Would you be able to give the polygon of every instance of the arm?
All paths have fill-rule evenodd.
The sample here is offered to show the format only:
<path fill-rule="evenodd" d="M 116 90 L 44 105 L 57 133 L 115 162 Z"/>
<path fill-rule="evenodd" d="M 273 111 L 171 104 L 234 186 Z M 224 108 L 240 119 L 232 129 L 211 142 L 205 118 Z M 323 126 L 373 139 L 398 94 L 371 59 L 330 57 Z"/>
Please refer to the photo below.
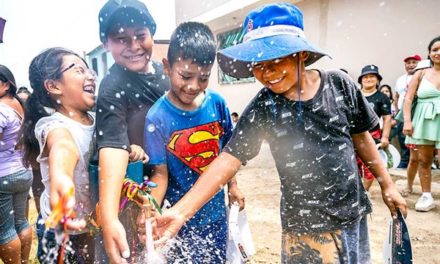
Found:
<path fill-rule="evenodd" d="M 103 233 L 106 251 L 109 256 L 111 261 L 115 263 L 124 263 L 121 257 L 126 258 L 130 256 L 125 230 L 118 218 L 119 203 L 121 190 L 124 177 L 128 163 L 129 155 L 128 151 L 121 149 L 104 147 L 99 150 L 99 164 L 100 168 L 99 175 L 99 182 L 100 186 L 99 191 L 99 198 L 100 208 L 105 208 L 105 210 L 100 210 L 102 222 Z"/>
<path fill-rule="evenodd" d="M 160 207 L 164 199 L 167 190 L 168 182 L 168 172 L 166 164 L 160 164 L 162 165 L 158 165 L 154 166 L 152 175 L 149 179 L 158 185 L 157 187 L 152 189 L 152 195 L 156 200 Z"/>
<path fill-rule="evenodd" d="M 193 187 L 177 204 L 167 211 L 161 216 L 157 217 L 157 229 L 158 233 L 162 238 L 159 243 L 166 241 L 169 237 L 174 237 L 186 221 L 196 214 L 196 212 L 216 194 L 222 186 L 228 182 L 236 173 L 239 169 L 241 165 L 241 161 L 235 157 L 223 151 L 210 165 L 206 171 L 201 175 Z"/>
<path fill-rule="evenodd" d="M 393 95 L 393 104 L 396 110 L 396 113 L 399 112 L 400 109 L 398 107 L 399 94 L 396 92 L 394 92 Z"/>
<path fill-rule="evenodd" d="M 389 209 L 393 217 L 397 217 L 397 208 L 399 208 L 403 215 L 406 217 L 407 213 L 407 208 L 406 201 L 402 197 L 395 186 L 390 176 L 383 163 L 376 148 L 373 140 L 371 136 L 368 132 L 361 132 L 363 133 L 353 134 L 352 136 L 353 142 L 357 153 L 360 157 L 364 164 L 369 164 L 368 168 L 373 174 L 377 180 L 381 188 L 382 192 L 383 199 L 385 203 Z"/>
<path fill-rule="evenodd" d="M 66 204 L 62 205 L 64 208 L 63 212 L 66 212 L 74 210 L 75 200 L 74 196 L 70 198 L 66 196 L 70 189 L 74 188 L 73 175 L 74 177 L 74 171 L 79 159 L 79 153 L 71 134 L 66 128 L 57 128 L 52 130 L 48 134 L 44 152 L 48 155 L 49 163 L 50 193 L 50 200 L 51 208 L 56 208 L 57 204 L 59 203 L 60 199 L 67 198 Z M 73 221 L 69 219 L 67 223 L 66 223 L 69 230 L 79 230 L 85 227 L 86 224 L 84 220 L 80 221 Z"/>
<path fill-rule="evenodd" d="M 383 148 L 387 148 L 389 144 L 389 137 L 391 129 L 391 115 L 384 115 L 386 116 L 382 116 L 384 122 L 383 123 L 383 127 L 381 139 L 381 147 Z"/>
<path fill-rule="evenodd" d="M 412 103 L 416 94 L 419 83 L 419 79 L 420 79 L 423 71 L 417 71 L 414 75 L 409 84 L 408 89 L 405 96 L 403 106 L 403 115 L 404 119 L 403 134 L 411 136 L 413 132 L 413 128 L 411 120 L 411 113 Z"/>

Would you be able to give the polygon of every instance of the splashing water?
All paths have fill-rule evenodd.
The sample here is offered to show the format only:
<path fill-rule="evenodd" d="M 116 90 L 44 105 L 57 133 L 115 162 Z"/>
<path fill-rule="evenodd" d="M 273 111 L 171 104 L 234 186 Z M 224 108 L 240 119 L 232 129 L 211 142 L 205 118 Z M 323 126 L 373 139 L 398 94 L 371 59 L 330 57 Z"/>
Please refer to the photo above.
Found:
<path fill-rule="evenodd" d="M 152 225 L 150 220 L 145 221 L 146 239 L 146 246 L 145 253 L 138 261 L 138 263 L 155 264 L 165 264 L 166 262 L 165 258 L 163 256 L 160 252 L 156 251 L 154 247 L 154 243 L 152 233 Z"/>

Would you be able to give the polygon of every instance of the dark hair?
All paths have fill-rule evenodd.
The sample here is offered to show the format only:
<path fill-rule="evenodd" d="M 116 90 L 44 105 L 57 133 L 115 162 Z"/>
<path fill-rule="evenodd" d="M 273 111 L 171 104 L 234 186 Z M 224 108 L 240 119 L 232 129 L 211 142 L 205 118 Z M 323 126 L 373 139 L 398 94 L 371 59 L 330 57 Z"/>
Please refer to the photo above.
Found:
<path fill-rule="evenodd" d="M 384 84 L 380 86 L 379 91 L 383 90 L 381 89 L 384 88 L 388 89 L 388 90 L 390 94 L 389 98 L 391 102 L 395 101 L 393 100 L 393 96 L 391 95 L 393 95 L 391 87 L 387 84 Z"/>
<path fill-rule="evenodd" d="M 216 43 L 213 34 L 207 25 L 197 22 L 183 22 L 174 31 L 171 37 L 167 57 L 167 58 L 171 67 L 177 60 L 183 60 L 192 59 L 193 62 L 201 66 L 206 66 L 214 63 L 216 54 Z"/>
<path fill-rule="evenodd" d="M 4 83 L 8 82 L 9 84 L 8 94 L 13 97 L 16 97 L 16 89 L 17 89 L 14 75 L 13 74 L 8 67 L 5 66 L 0 64 L 0 81 L 4 82 Z"/>
<path fill-rule="evenodd" d="M 79 55 L 70 50 L 58 47 L 54 48 L 50 48 L 45 50 L 33 59 L 29 67 L 29 79 L 33 92 L 28 99 L 25 108 L 25 116 L 21 132 L 21 142 L 22 140 L 24 150 L 23 163 L 27 166 L 36 164 L 36 158 L 40 153 L 39 145 L 34 133 L 35 126 L 40 118 L 51 115 L 46 108 L 58 109 L 58 103 L 50 96 L 45 87 L 45 81 L 50 80 L 57 80 L 61 78 L 61 69 L 63 62 L 63 57 L 67 55 L 74 55 L 82 59 Z"/>
<path fill-rule="evenodd" d="M 24 93 L 28 95 L 31 95 L 31 93 L 28 89 L 27 87 L 23 86 L 19 88 L 18 89 L 16 93 L 18 94 L 23 93 Z"/>
<path fill-rule="evenodd" d="M 432 46 L 437 42 L 440 41 L 440 36 L 438 36 L 436 37 L 430 41 L 430 43 L 428 45 L 428 54 L 429 54 L 430 54 Z M 429 55 L 428 56 L 428 60 L 429 59 L 431 61 L 431 65 L 433 65 L 433 63 Z"/>
<path fill-rule="evenodd" d="M 239 116 L 237 112 L 233 112 L 232 114 L 231 112 L 231 116 L 238 117 Z"/>

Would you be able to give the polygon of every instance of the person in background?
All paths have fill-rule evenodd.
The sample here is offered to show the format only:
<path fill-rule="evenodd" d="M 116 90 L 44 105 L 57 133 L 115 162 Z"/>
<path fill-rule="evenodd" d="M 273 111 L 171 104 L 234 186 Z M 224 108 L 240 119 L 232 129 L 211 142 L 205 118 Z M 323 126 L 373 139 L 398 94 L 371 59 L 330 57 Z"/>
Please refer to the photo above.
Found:
<path fill-rule="evenodd" d="M 232 125 L 234 129 L 237 123 L 238 123 L 239 117 L 238 113 L 236 112 L 232 112 L 231 115 L 232 121 Z"/>
<path fill-rule="evenodd" d="M 23 153 L 19 141 L 19 132 L 22 126 L 25 115 L 24 108 L 21 102 L 16 95 L 17 88 L 14 76 L 10 70 L 4 65 L 0 65 L 0 260 L 7 264 L 11 264 L 28 263 L 32 240 L 32 229 L 26 217 L 26 207 L 30 188 L 32 184 L 32 171 L 22 163 Z"/>
<path fill-rule="evenodd" d="M 426 212 L 436 207 L 431 192 L 432 168 L 434 150 L 440 153 L 440 76 L 440 35 L 431 40 L 428 46 L 428 54 L 432 67 L 417 71 L 411 81 L 404 101 L 404 120 L 403 133 L 407 136 L 405 142 L 410 149 L 413 149 L 418 158 L 418 170 L 422 191 L 422 195 L 418 200 L 414 208 L 418 211 Z M 411 113 L 412 103 L 416 95 L 418 99 L 413 114 Z M 412 188 L 411 183 L 408 181 L 408 188 Z"/>
<path fill-rule="evenodd" d="M 391 103 L 391 127 L 389 141 L 391 144 L 391 140 L 396 136 L 397 136 L 397 120 L 394 119 L 394 117 L 397 113 L 397 112 L 395 108 L 393 94 L 391 86 L 387 84 L 384 84 L 380 86 L 379 91 L 384 94 L 388 97 Z M 382 128 L 383 126 L 383 120 L 381 126 Z"/>
<path fill-rule="evenodd" d="M 23 103 L 25 103 L 31 94 L 31 93 L 28 89 L 27 87 L 23 86 L 18 89 L 16 95 L 17 93 L 17 95 Z"/>
<path fill-rule="evenodd" d="M 362 68 L 361 74 L 358 78 L 358 81 L 361 85 L 361 91 L 367 100 L 369 104 L 379 118 L 383 120 L 383 127 L 382 131 L 379 124 L 370 130 L 369 131 L 376 144 L 380 144 L 380 148 L 387 148 L 389 144 L 391 125 L 391 103 L 389 97 L 378 91 L 382 77 L 379 73 L 379 68 L 375 65 L 367 65 Z M 368 192 L 374 180 L 374 176 L 369 169 L 370 165 L 363 163 L 361 159 L 358 156 L 357 160 L 361 175 L 364 180 L 364 187 Z"/>
<path fill-rule="evenodd" d="M 396 112 L 403 111 L 403 104 L 405 95 L 417 64 L 421 61 L 421 57 L 416 54 L 407 57 L 403 60 L 405 68 L 406 73 L 399 77 L 396 82 L 394 89 L 394 105 Z M 409 149 L 405 146 L 405 135 L 402 134 L 403 128 L 403 122 L 398 121 L 397 126 L 397 132 L 401 153 L 401 161 L 397 168 L 407 168 L 410 158 L 410 153 Z M 407 195 L 405 192 L 402 194 Z"/>

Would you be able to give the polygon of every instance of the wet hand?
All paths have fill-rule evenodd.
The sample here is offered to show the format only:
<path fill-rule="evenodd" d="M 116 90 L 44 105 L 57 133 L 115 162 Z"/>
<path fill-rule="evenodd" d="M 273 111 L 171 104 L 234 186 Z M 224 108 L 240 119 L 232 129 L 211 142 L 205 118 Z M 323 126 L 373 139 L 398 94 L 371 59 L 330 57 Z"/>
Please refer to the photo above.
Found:
<path fill-rule="evenodd" d="M 389 209 L 392 216 L 395 220 L 397 217 L 397 209 L 399 209 L 403 216 L 406 218 L 408 213 L 407 209 L 407 205 L 405 200 L 394 185 L 391 186 L 383 189 L 382 190 L 382 197 L 385 203 Z"/>
<path fill-rule="evenodd" d="M 127 258 L 131 257 L 126 237 L 126 233 L 124 228 L 119 219 L 112 219 L 114 220 L 103 221 L 103 233 L 104 243 L 106 251 L 111 263 L 128 263 Z"/>
<path fill-rule="evenodd" d="M 245 207 L 245 198 L 243 194 L 236 184 L 232 184 L 231 186 L 228 186 L 228 199 L 229 207 L 231 207 L 234 202 L 238 203 L 241 212 Z"/>
<path fill-rule="evenodd" d="M 185 217 L 177 212 L 176 212 L 171 209 L 161 214 L 163 215 L 156 216 L 156 225 L 153 229 L 153 233 L 158 235 L 159 239 L 155 243 L 155 247 L 161 247 L 165 245 L 168 240 L 176 236 L 179 231 L 186 221 Z"/>
<path fill-rule="evenodd" d="M 133 144 L 131 145 L 130 146 L 131 150 L 129 156 L 129 158 L 130 162 L 141 161 L 145 164 L 146 163 L 150 160 L 149 159 L 148 154 L 147 156 L 145 152 L 140 146 Z"/>

